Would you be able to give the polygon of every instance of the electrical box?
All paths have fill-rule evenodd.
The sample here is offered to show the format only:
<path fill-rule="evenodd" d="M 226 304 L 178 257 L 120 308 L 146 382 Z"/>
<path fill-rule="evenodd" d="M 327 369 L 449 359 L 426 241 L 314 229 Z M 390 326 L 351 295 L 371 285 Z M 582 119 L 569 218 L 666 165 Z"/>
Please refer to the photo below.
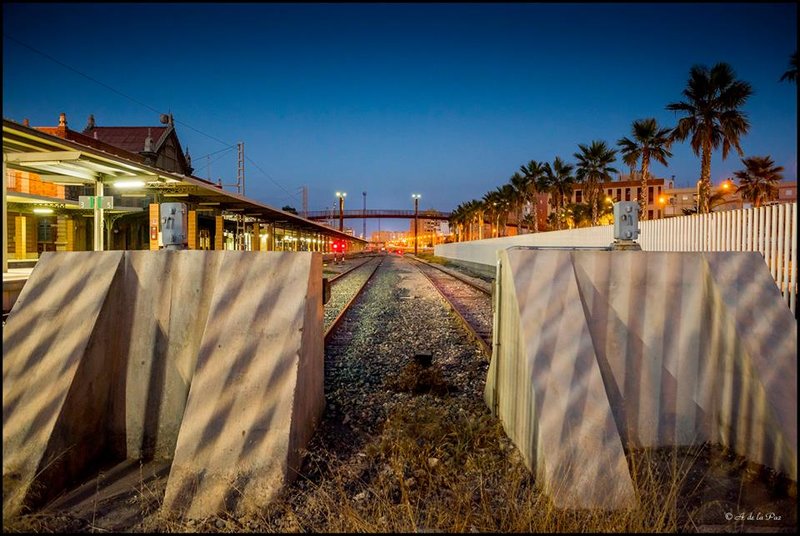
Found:
<path fill-rule="evenodd" d="M 160 203 L 161 233 L 163 245 L 166 249 L 186 249 L 188 242 L 188 211 L 185 203 L 171 202 L 173 203 Z"/>
<path fill-rule="evenodd" d="M 613 204 L 614 222 L 614 240 L 622 240 L 633 241 L 637 239 L 639 234 L 638 221 L 638 203 L 631 201 L 623 201 Z"/>

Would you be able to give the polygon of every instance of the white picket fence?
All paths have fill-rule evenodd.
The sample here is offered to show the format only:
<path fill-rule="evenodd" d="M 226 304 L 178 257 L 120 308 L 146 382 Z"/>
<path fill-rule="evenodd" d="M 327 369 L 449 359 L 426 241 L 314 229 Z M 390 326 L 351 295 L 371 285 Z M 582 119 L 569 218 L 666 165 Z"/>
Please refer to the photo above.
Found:
<path fill-rule="evenodd" d="M 789 308 L 795 314 L 797 295 L 797 202 L 759 207 L 639 222 L 641 234 L 638 241 L 644 251 L 757 251 L 762 255 Z M 594 227 L 523 235 L 440 245 L 435 247 L 435 255 L 480 264 L 493 266 L 496 261 L 496 250 L 515 245 L 530 246 L 600 247 L 609 245 L 613 239 L 613 226 Z"/>

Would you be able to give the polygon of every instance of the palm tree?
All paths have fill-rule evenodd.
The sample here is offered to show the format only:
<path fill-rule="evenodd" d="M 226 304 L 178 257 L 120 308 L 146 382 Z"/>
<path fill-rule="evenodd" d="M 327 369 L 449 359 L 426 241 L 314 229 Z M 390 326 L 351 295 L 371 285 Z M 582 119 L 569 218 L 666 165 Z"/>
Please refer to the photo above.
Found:
<path fill-rule="evenodd" d="M 695 155 L 701 155 L 701 171 L 699 205 L 701 213 L 709 213 L 708 197 L 711 191 L 711 176 L 710 171 L 712 151 L 722 145 L 722 157 L 726 158 L 733 146 L 741 157 L 743 153 L 740 144 L 740 138 L 748 132 L 750 126 L 745 113 L 740 110 L 753 91 L 749 83 L 735 79 L 735 73 L 727 63 L 718 63 L 709 70 L 706 66 L 696 65 L 691 68 L 687 86 L 682 92 L 686 100 L 666 105 L 666 109 L 677 112 L 682 112 L 686 115 L 679 119 L 677 126 L 673 129 L 671 139 L 682 141 L 691 136 L 691 146 Z"/>
<path fill-rule="evenodd" d="M 513 205 L 515 209 L 515 213 L 517 225 L 517 234 L 521 234 L 522 222 L 522 208 L 526 202 L 528 197 L 529 179 L 518 172 L 516 172 L 509 178 L 509 183 L 514 192 L 513 201 Z"/>
<path fill-rule="evenodd" d="M 462 242 L 465 238 L 465 227 L 467 223 L 469 215 L 468 212 L 468 207 L 467 203 L 461 203 L 452 211 L 449 220 L 450 227 L 455 229 L 456 239 L 457 242 Z"/>
<path fill-rule="evenodd" d="M 587 202 L 591 208 L 591 216 L 592 225 L 597 225 L 601 199 L 600 192 L 600 183 L 612 181 L 612 174 L 618 171 L 610 165 L 616 160 L 616 150 L 609 148 L 604 141 L 593 141 L 590 146 L 579 144 L 580 152 L 573 154 L 578 161 L 576 172 L 577 180 L 586 184 Z"/>
<path fill-rule="evenodd" d="M 494 221 L 499 209 L 498 206 L 498 195 L 496 191 L 490 191 L 483 195 L 482 202 L 483 214 L 488 215 L 490 223 L 490 238 L 494 238 L 495 232 Z"/>
<path fill-rule="evenodd" d="M 504 184 L 496 189 L 498 200 L 498 236 L 501 236 L 500 231 L 502 228 L 502 236 L 506 236 L 507 232 L 507 223 L 509 212 L 515 208 L 516 198 L 516 193 L 510 184 Z"/>
<path fill-rule="evenodd" d="M 742 159 L 745 169 L 734 173 L 734 175 L 739 181 L 736 192 L 740 194 L 743 200 L 751 201 L 756 208 L 760 207 L 763 202 L 777 199 L 779 189 L 778 184 L 783 177 L 783 167 L 775 164 L 770 156 L 756 156 Z"/>
<path fill-rule="evenodd" d="M 585 203 L 568 203 L 566 206 L 564 211 L 566 220 L 569 228 L 578 228 L 591 226 L 591 207 Z"/>
<path fill-rule="evenodd" d="M 551 196 L 551 204 L 554 209 L 556 228 L 560 230 L 564 219 L 564 210 L 567 199 L 571 198 L 572 190 L 575 178 L 572 174 L 574 168 L 571 164 L 566 164 L 560 157 L 556 157 L 551 168 L 550 163 L 544 163 L 544 174 L 547 179 Z"/>
<path fill-rule="evenodd" d="M 548 186 L 547 176 L 545 172 L 545 163 L 540 163 L 532 159 L 527 165 L 520 166 L 520 170 L 527 180 L 527 189 L 526 202 L 531 202 L 531 218 L 533 222 L 534 232 L 538 232 L 538 218 L 537 209 L 538 201 L 537 197 L 539 192 L 547 190 Z"/>
<path fill-rule="evenodd" d="M 659 128 L 655 118 L 648 118 L 635 121 L 632 126 L 632 139 L 624 137 L 616 142 L 621 148 L 624 163 L 632 168 L 641 160 L 641 185 L 639 199 L 640 219 L 645 220 L 647 216 L 647 181 L 649 177 L 649 166 L 652 159 L 666 166 L 666 159 L 672 156 L 669 150 L 671 144 L 669 128 Z"/>
<path fill-rule="evenodd" d="M 784 81 L 785 80 L 796 83 L 797 73 L 797 50 L 790 58 L 790 68 L 781 76 L 780 81 Z"/>

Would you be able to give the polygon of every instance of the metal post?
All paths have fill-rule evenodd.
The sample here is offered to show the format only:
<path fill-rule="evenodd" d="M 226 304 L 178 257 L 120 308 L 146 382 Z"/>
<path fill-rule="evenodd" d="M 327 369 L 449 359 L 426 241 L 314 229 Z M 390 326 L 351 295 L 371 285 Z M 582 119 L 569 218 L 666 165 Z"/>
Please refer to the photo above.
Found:
<path fill-rule="evenodd" d="M 337 192 L 336 194 L 339 200 L 339 231 L 343 233 L 343 213 L 344 201 L 344 197 L 346 197 L 346 193 L 342 192 Z"/>
<path fill-rule="evenodd" d="M 362 191 L 363 199 L 363 236 L 364 240 L 367 240 L 366 227 L 366 197 L 367 193 L 365 190 L 363 193 Z"/>
<path fill-rule="evenodd" d="M 103 233 L 104 213 L 102 199 L 104 192 L 104 186 L 102 180 L 97 180 L 95 184 L 95 194 L 96 198 L 94 210 L 94 251 L 103 251 Z"/>
<path fill-rule="evenodd" d="M 7 198 L 7 173 L 5 157 L 5 152 L 3 156 L 2 173 L 2 224 L 3 229 L 2 234 L 2 269 L 3 273 L 8 273 L 8 242 L 7 231 L 8 227 Z"/>
<path fill-rule="evenodd" d="M 418 252 L 418 203 L 421 196 L 417 194 L 413 194 L 415 204 L 414 215 L 414 255 L 417 256 Z"/>
<path fill-rule="evenodd" d="M 237 146 L 238 154 L 237 179 L 237 192 L 245 196 L 245 176 L 244 153 L 244 146 L 243 142 L 238 142 Z"/>

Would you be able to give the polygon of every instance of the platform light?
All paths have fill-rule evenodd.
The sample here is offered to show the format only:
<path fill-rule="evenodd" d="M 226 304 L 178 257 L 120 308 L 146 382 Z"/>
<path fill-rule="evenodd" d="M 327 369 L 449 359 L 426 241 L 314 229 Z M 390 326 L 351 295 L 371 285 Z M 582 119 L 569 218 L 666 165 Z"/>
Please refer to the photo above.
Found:
<path fill-rule="evenodd" d="M 145 186 L 145 182 L 140 180 L 121 180 L 113 182 L 114 188 L 129 189 L 138 188 L 142 188 Z"/>
<path fill-rule="evenodd" d="M 52 208 L 42 207 L 35 207 L 34 209 L 33 207 L 33 212 L 37 214 L 50 214 L 54 213 Z"/>

